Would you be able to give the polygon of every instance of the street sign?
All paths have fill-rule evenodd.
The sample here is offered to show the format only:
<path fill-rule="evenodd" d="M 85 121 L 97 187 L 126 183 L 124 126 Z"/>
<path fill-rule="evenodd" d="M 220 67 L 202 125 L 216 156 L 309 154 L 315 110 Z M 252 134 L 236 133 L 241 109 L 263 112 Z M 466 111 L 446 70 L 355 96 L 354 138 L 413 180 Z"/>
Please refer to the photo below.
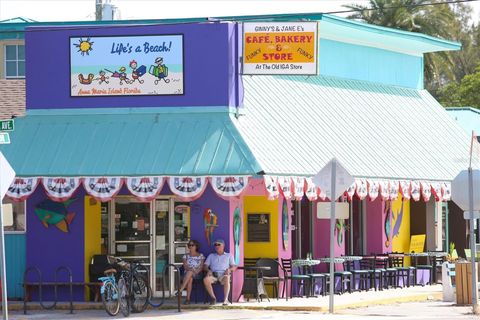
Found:
<path fill-rule="evenodd" d="M 456 176 L 452 182 L 451 187 L 451 197 L 454 202 L 464 211 L 469 211 L 469 189 L 468 174 L 468 170 L 463 170 Z M 480 184 L 480 170 L 474 169 L 476 170 L 472 170 L 473 186 L 473 190 L 479 190 Z M 473 192 L 473 211 L 480 211 L 480 192 Z"/>
<path fill-rule="evenodd" d="M 10 144 L 10 140 L 9 133 L 7 132 L 0 132 L 0 144 Z"/>
<path fill-rule="evenodd" d="M 14 120 L 12 119 L 8 119 L 6 120 L 0 120 L 0 131 L 13 131 L 14 129 Z"/>
<path fill-rule="evenodd" d="M 332 168 L 332 162 L 335 162 L 336 168 L 335 193 L 333 199 L 337 199 L 341 195 L 354 183 L 354 179 L 342 165 L 336 159 L 332 159 L 329 163 L 320 170 L 312 179 L 315 184 L 319 187 L 322 192 L 324 192 L 327 198 L 331 199 L 331 190 Z"/>
<path fill-rule="evenodd" d="M 331 204 L 328 202 L 318 202 L 317 205 L 317 219 L 330 219 L 331 217 Z M 335 218 L 338 219 L 348 219 L 349 217 L 349 204 L 345 202 L 337 203 L 339 202 L 335 203 Z"/>
<path fill-rule="evenodd" d="M 480 217 L 480 211 L 473 211 L 473 215 L 468 211 L 464 211 L 463 215 L 465 220 L 474 219 L 479 219 Z"/>

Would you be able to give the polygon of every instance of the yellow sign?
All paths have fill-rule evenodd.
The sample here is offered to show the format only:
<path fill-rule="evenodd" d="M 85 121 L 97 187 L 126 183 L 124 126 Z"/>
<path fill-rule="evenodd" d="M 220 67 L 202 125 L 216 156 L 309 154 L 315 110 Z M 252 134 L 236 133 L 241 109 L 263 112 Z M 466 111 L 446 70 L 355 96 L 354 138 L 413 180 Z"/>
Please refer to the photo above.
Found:
<path fill-rule="evenodd" d="M 424 250 L 425 241 L 426 235 L 424 234 L 420 235 L 412 235 L 411 238 L 410 242 L 409 253 L 415 252 L 416 253 L 423 252 Z"/>
<path fill-rule="evenodd" d="M 244 23 L 243 66 L 243 73 L 246 74 L 317 74 L 317 22 L 294 22 L 272 23 L 264 22 L 266 23 Z"/>

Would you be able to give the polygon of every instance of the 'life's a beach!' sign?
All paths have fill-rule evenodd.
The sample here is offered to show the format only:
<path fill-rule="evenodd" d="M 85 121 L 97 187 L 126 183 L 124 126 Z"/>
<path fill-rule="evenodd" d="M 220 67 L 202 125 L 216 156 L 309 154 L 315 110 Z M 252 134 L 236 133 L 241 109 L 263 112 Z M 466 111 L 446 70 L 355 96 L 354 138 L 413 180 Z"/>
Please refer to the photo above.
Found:
<path fill-rule="evenodd" d="M 151 35 L 147 36 L 77 37 L 70 37 L 71 96 L 120 96 L 143 95 L 182 95 L 184 91 L 183 60 L 183 35 Z"/>
<path fill-rule="evenodd" d="M 262 74 L 267 75 L 278 74 L 317 75 L 317 22 L 253 22 L 251 23 L 244 23 L 243 54 L 243 74 Z"/>

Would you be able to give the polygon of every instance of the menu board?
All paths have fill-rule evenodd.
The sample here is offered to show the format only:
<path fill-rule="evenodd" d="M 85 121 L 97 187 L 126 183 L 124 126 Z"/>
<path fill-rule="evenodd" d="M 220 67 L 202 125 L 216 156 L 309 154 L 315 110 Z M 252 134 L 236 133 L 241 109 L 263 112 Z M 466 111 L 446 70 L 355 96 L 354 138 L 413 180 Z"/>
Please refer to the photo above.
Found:
<path fill-rule="evenodd" d="M 247 213 L 247 242 L 270 242 L 270 213 Z"/>

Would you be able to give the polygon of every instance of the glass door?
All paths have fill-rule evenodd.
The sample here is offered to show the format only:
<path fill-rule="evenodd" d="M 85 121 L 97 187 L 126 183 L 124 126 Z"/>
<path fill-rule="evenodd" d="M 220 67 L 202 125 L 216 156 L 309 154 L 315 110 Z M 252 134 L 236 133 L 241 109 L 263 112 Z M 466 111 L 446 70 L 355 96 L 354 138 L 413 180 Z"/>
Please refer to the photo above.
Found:
<path fill-rule="evenodd" d="M 171 244 L 170 246 L 171 232 L 170 223 L 171 201 L 168 199 L 159 199 L 155 200 L 154 230 L 154 244 L 153 251 L 154 263 L 153 282 L 152 290 L 154 295 L 162 295 L 166 293 L 168 295 L 171 291 L 172 278 L 171 273 L 171 269 L 167 267 L 170 261 Z"/>
<path fill-rule="evenodd" d="M 150 224 L 151 206 L 150 202 L 141 202 L 132 197 L 125 197 L 121 196 L 115 198 L 113 202 L 113 218 L 114 236 L 112 240 L 112 253 L 116 256 L 127 261 L 139 261 L 150 269 L 151 263 L 150 253 L 151 245 L 151 226 Z"/>

